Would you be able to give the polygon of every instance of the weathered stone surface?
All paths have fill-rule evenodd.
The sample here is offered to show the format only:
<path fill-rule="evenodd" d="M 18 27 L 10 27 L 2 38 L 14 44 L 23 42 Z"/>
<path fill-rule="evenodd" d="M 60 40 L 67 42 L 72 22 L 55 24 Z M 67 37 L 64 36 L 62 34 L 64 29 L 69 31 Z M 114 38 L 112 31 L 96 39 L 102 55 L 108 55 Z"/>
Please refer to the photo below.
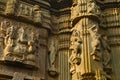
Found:
<path fill-rule="evenodd" d="M 120 5 L 119 7 L 120 0 L 0 0 L 0 80 L 120 80 L 120 75 L 119 77 L 120 72 L 119 68 L 120 66 L 119 62 L 120 40 L 120 11 Z"/>

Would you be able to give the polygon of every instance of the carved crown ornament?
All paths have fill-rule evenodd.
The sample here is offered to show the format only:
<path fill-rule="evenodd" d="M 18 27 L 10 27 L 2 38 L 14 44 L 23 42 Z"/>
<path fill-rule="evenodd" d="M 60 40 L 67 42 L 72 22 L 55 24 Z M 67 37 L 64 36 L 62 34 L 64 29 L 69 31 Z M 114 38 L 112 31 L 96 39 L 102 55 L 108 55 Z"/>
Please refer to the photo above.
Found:
<path fill-rule="evenodd" d="M 42 19 L 41 21 L 42 15 L 41 10 L 39 5 L 34 5 L 18 0 L 9 0 L 8 2 L 7 0 L 6 7 L 4 12 L 4 16 L 5 15 L 9 17 L 14 17 L 15 15 L 17 20 L 18 19 L 24 21 L 30 21 L 35 23 L 40 24 L 42 23 Z"/>

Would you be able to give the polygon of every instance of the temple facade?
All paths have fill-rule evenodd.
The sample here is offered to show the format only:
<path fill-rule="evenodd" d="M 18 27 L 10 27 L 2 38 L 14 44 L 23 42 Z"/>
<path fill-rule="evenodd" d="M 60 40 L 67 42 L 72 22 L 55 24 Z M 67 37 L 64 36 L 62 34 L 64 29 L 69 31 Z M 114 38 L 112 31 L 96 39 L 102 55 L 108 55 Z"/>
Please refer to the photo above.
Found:
<path fill-rule="evenodd" d="M 119 77 L 120 71 L 120 31 L 120 0 L 0 0 L 0 80 L 120 80 L 120 75 Z"/>

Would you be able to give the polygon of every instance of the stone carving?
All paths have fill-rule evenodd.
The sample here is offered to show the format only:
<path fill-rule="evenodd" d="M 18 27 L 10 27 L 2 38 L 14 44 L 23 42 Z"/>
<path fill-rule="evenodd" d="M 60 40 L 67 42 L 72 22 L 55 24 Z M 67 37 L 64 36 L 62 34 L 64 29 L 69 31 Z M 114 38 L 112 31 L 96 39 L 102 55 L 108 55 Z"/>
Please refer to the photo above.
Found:
<path fill-rule="evenodd" d="M 80 36 L 80 31 L 76 30 L 78 29 L 73 29 L 73 30 L 70 41 L 71 41 L 70 50 L 71 50 L 71 54 L 69 60 L 71 66 L 70 67 L 70 71 L 72 74 L 76 72 L 76 65 L 79 65 L 81 62 L 81 57 L 80 57 L 82 50 L 82 40 Z"/>
<path fill-rule="evenodd" d="M 35 5 L 33 9 L 34 11 L 34 22 L 37 23 L 41 23 L 42 16 L 41 13 L 39 5 Z"/>
<path fill-rule="evenodd" d="M 94 24 L 93 26 L 89 28 L 89 32 L 91 36 L 92 40 L 91 44 L 93 49 L 93 51 L 91 55 L 95 55 L 95 60 L 98 60 L 98 62 L 101 58 L 101 48 L 100 37 L 101 37 L 98 31 L 99 30 L 99 26 Z"/>
<path fill-rule="evenodd" d="M 54 68 L 53 69 L 55 68 L 55 63 L 57 51 L 56 47 L 57 48 L 56 44 L 54 40 L 52 40 L 50 46 L 49 50 L 50 52 L 50 57 L 49 55 L 50 61 L 50 68 Z"/>
<path fill-rule="evenodd" d="M 19 9 L 18 16 L 19 16 L 30 19 L 34 18 L 33 17 L 33 8 L 32 7 L 22 3 L 19 5 Z"/>
<path fill-rule="evenodd" d="M 10 26 L 10 22 L 6 20 L 5 20 L 1 22 L 0 29 L 0 45 L 1 43 L 0 49 L 1 53 L 3 53 L 3 49 L 5 46 L 4 39 L 5 41 L 6 31 L 7 33 L 6 29 Z"/>
<path fill-rule="evenodd" d="M 108 43 L 108 39 L 107 36 L 103 35 L 101 39 L 103 51 L 103 64 L 104 68 L 110 68 L 111 67 L 110 64 L 111 59 L 110 55 L 111 49 L 110 51 L 110 47 Z"/>
<path fill-rule="evenodd" d="M 26 27 L 19 27 L 21 26 L 11 24 L 6 21 L 5 21 L 1 23 L 0 32 L 2 32 L 0 39 L 1 38 L 3 39 L 1 43 L 2 45 L 3 43 L 3 47 L 1 44 L 1 49 L 3 50 L 3 60 L 11 61 L 15 62 L 13 61 L 21 62 L 26 64 L 35 65 L 35 57 L 36 49 L 35 51 L 37 44 L 36 46 L 35 41 L 38 41 L 38 34 L 34 34 L 37 33 L 33 31 L 31 27 L 31 29 L 25 26 Z M 29 35 L 27 34 L 30 33 Z"/>
<path fill-rule="evenodd" d="M 33 47 L 34 39 L 34 34 L 32 31 L 29 39 L 29 37 L 25 31 L 25 30 L 23 27 L 19 29 L 19 36 L 17 40 L 17 44 L 15 48 L 14 49 L 15 54 L 20 57 L 21 57 L 21 60 L 26 61 L 35 62 L 35 58 L 34 54 L 35 50 Z"/>
<path fill-rule="evenodd" d="M 99 7 L 94 3 L 94 0 L 90 0 L 89 2 L 88 0 L 87 7 L 87 13 L 91 13 L 96 14 L 97 13 L 98 15 L 99 11 Z"/>
<path fill-rule="evenodd" d="M 6 34 L 5 39 L 5 43 L 4 41 L 6 48 L 5 46 L 4 52 L 4 56 L 11 56 L 13 53 L 13 49 L 15 45 L 14 41 L 16 37 L 16 33 L 15 35 L 16 31 L 15 26 L 12 25 L 12 26 L 8 28 Z"/>
<path fill-rule="evenodd" d="M 48 71 L 50 76 L 53 77 L 58 76 L 58 72 L 55 66 L 56 64 L 55 65 L 56 60 L 57 50 L 57 46 L 58 42 L 56 38 L 52 37 L 49 42 L 49 70 Z"/>
<path fill-rule="evenodd" d="M 6 11 L 5 9 L 5 14 L 14 14 L 16 9 L 16 7 L 18 0 L 9 0 L 8 2 L 7 0 Z"/>

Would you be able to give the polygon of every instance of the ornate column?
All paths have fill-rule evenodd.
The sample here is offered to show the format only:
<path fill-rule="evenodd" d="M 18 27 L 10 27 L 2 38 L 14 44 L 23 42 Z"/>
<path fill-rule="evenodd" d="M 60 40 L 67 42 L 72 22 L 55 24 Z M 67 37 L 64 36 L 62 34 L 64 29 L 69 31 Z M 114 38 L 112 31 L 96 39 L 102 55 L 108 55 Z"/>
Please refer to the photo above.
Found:
<path fill-rule="evenodd" d="M 59 30 L 59 34 L 58 32 L 59 37 L 58 41 L 59 39 L 58 55 L 59 53 L 58 58 L 58 67 L 59 75 L 58 80 L 70 80 L 69 68 L 69 64 L 68 60 L 69 56 L 69 50 L 70 36 L 71 33 L 69 28 L 71 28 L 70 21 L 70 12 L 69 8 L 64 8 L 66 9 L 61 10 L 63 9 L 60 10 L 59 23 L 59 28 L 58 26 Z"/>
<path fill-rule="evenodd" d="M 105 5 L 101 5 L 101 6 L 103 10 L 102 9 L 103 15 L 103 20 L 104 18 L 103 23 L 105 28 L 107 32 L 106 34 L 108 38 L 108 42 L 110 46 L 111 50 L 110 57 L 111 55 L 112 59 L 111 62 L 108 63 L 112 63 L 111 65 L 113 73 L 109 70 L 107 70 L 107 73 L 110 75 L 112 75 L 112 79 L 115 80 L 119 80 L 120 78 L 118 74 L 120 73 L 119 69 L 117 68 L 120 67 L 118 60 L 119 60 L 120 43 L 119 44 L 120 36 L 120 12 L 119 14 L 120 9 L 119 5 L 117 4 L 119 4 L 119 0 L 111 0 L 110 2 L 108 1 L 104 2 L 104 1 L 100 2 L 100 3 Z M 115 3 L 114 4 L 114 5 L 111 4 Z"/>
<path fill-rule="evenodd" d="M 110 58 L 107 60 L 104 59 L 104 53 L 109 55 L 109 51 L 108 46 L 105 46 L 103 42 L 107 39 L 105 37 L 105 40 L 103 39 L 105 35 L 101 24 L 102 24 L 101 20 L 100 9 L 93 0 L 81 0 L 83 1 L 77 0 L 78 1 L 77 4 L 74 4 L 71 9 L 72 13 L 71 14 L 72 24 L 73 26 L 71 38 L 71 45 L 70 49 L 71 53 L 69 60 L 70 60 L 70 71 L 72 75 L 72 80 L 102 80 L 111 79 L 104 70 L 104 67 L 102 67 L 106 64 L 102 61 L 108 61 L 110 60 Z M 111 56 L 107 56 L 109 57 Z"/>

